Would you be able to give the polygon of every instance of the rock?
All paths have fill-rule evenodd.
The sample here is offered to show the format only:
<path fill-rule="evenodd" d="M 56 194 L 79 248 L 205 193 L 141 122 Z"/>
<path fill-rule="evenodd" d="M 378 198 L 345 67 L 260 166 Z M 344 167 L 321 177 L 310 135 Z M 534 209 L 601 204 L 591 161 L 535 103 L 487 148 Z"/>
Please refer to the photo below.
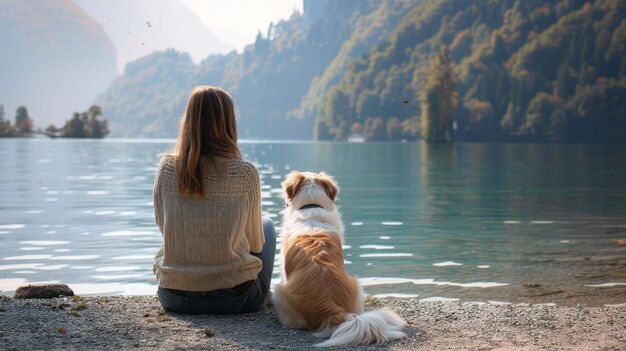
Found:
<path fill-rule="evenodd" d="M 74 296 L 74 292 L 65 284 L 53 284 L 38 283 L 34 284 L 24 285 L 17 288 L 14 297 L 16 299 L 46 299 L 53 298 L 61 296 Z"/>
<path fill-rule="evenodd" d="M 626 246 L 626 239 L 618 239 L 617 241 L 617 245 L 620 246 Z"/>

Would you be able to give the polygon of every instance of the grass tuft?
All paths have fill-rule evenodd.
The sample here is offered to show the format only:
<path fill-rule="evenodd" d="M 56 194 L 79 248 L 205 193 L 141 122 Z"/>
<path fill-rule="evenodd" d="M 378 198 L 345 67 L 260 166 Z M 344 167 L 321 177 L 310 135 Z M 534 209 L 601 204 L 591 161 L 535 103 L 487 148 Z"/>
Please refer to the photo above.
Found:
<path fill-rule="evenodd" d="M 67 314 L 71 316 L 78 317 L 80 316 L 80 313 L 75 311 L 71 311 L 67 313 Z"/>
<path fill-rule="evenodd" d="M 159 320 L 162 322 L 172 321 L 173 319 L 170 317 L 168 316 L 164 316 L 166 317 L 163 317 Z"/>
<path fill-rule="evenodd" d="M 213 337 L 215 334 L 214 330 L 211 328 L 205 328 L 204 327 L 203 332 L 205 335 L 205 336 L 209 337 Z"/>
<path fill-rule="evenodd" d="M 87 304 L 86 304 L 83 302 L 80 303 L 75 306 L 75 310 L 83 310 L 87 309 Z"/>
<path fill-rule="evenodd" d="M 72 296 L 71 300 L 75 302 L 83 301 L 84 300 L 81 296 L 75 295 L 76 296 Z"/>

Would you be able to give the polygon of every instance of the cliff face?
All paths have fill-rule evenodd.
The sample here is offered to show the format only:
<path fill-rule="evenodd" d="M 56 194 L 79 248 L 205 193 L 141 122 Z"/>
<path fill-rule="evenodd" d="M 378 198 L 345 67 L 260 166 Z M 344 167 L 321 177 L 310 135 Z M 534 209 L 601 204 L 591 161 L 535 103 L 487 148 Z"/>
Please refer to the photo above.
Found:
<path fill-rule="evenodd" d="M 0 56 L 0 104 L 4 105 L 7 118 L 13 118 L 13 113 L 18 106 L 26 105 L 36 125 L 44 127 L 50 123 L 60 124 L 71 116 L 72 111 L 85 111 L 93 101 L 93 97 L 108 87 L 116 74 L 115 47 L 98 23 L 90 17 L 71 0 L 57 0 L 53 1 L 39 0 L 20 1 L 16 0 L 0 0 L 0 45 L 3 55 Z"/>

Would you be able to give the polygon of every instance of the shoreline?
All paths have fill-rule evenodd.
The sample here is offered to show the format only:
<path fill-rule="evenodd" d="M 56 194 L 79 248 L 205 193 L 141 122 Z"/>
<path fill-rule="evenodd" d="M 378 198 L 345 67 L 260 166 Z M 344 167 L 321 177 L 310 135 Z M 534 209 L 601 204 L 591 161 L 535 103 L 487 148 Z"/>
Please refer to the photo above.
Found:
<path fill-rule="evenodd" d="M 307 331 L 290 329 L 279 324 L 273 305 L 267 306 L 257 313 L 229 316 L 199 315 L 195 316 L 164 312 L 155 296 L 130 296 L 80 297 L 76 296 L 41 300 L 19 300 L 3 297 L 0 301 L 0 349 L 7 350 L 36 349 L 151 349 L 228 350 L 251 349 L 314 349 L 313 345 L 320 340 Z M 366 303 L 368 311 L 386 307 L 391 308 L 407 321 L 407 338 L 381 345 L 360 346 L 359 349 L 376 350 L 487 349 L 539 349 L 543 348 L 586 349 L 626 349 L 626 304 L 600 307 L 577 306 L 573 307 L 519 304 L 498 305 L 451 302 L 423 302 L 413 299 L 368 299 Z"/>

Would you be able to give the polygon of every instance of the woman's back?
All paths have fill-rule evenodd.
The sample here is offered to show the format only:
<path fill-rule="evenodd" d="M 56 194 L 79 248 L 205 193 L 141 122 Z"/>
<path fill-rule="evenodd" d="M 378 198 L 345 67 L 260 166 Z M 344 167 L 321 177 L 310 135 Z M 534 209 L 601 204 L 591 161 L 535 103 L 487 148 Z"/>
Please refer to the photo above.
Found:
<path fill-rule="evenodd" d="M 201 86 L 193 89 L 182 118 L 176 145 L 161 161 L 155 175 L 154 198 L 155 219 L 164 238 L 163 245 L 155 256 L 153 269 L 159 285 L 157 292 L 161 303 L 165 309 L 177 312 L 194 314 L 207 313 L 225 314 L 254 312 L 262 307 L 270 287 L 276 246 L 275 230 L 271 219 L 262 217 L 259 173 L 253 164 L 243 160 L 237 142 L 235 106 L 229 94 L 217 87 Z"/>
<path fill-rule="evenodd" d="M 261 266 L 261 260 L 249 253 L 262 251 L 264 239 L 261 217 L 260 181 L 258 172 L 253 164 L 238 158 L 229 158 L 214 157 L 211 161 L 203 158 L 200 163 L 204 196 L 181 196 L 176 176 L 175 159 L 171 156 L 166 156 L 161 160 L 155 180 L 155 216 L 164 238 L 164 244 L 155 257 L 154 269 L 160 287 L 188 291 L 209 291 L 233 287 L 256 278 Z"/>

